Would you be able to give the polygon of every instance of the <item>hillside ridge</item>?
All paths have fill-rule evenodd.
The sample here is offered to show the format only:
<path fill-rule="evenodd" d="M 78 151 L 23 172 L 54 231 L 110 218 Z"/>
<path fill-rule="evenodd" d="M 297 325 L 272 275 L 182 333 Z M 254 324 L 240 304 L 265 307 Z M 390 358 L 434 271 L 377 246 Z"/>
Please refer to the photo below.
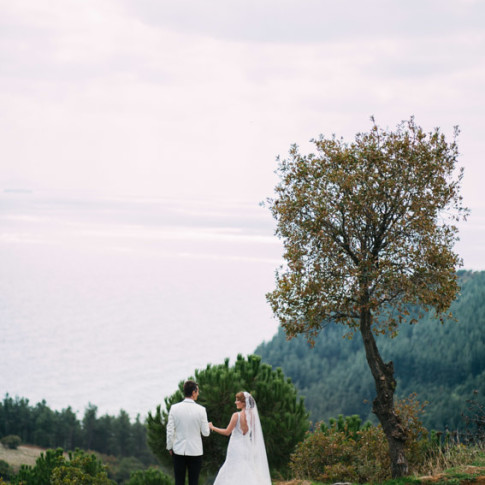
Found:
<path fill-rule="evenodd" d="M 393 361 L 397 383 L 397 398 L 404 398 L 415 392 L 419 401 L 428 403 L 423 421 L 429 429 L 461 429 L 464 425 L 463 413 L 467 413 L 467 399 L 482 399 L 485 395 L 485 292 L 485 272 L 459 271 L 461 293 L 450 308 L 456 320 L 448 320 L 443 324 L 432 315 L 428 314 L 416 324 L 403 323 L 396 338 L 378 336 L 377 343 L 384 359 Z M 271 341 L 258 345 L 255 353 L 273 367 L 281 367 L 285 375 L 293 381 L 311 414 L 312 422 L 327 420 L 340 414 L 348 415 L 359 414 L 363 420 L 375 421 L 371 408 L 375 392 L 374 383 L 366 361 L 362 342 L 358 333 L 350 340 L 344 337 L 348 329 L 341 325 L 330 324 L 322 330 L 316 340 L 314 348 L 310 347 L 303 335 L 288 341 L 281 327 Z"/>

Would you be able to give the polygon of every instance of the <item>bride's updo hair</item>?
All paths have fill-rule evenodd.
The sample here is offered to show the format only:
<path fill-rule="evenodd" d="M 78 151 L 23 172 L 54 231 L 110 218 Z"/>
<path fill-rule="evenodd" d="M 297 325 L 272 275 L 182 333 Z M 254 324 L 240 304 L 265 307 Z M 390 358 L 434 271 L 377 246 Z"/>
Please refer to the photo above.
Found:
<path fill-rule="evenodd" d="M 245 403 L 245 395 L 243 391 L 236 393 L 236 400 L 241 402 Z"/>

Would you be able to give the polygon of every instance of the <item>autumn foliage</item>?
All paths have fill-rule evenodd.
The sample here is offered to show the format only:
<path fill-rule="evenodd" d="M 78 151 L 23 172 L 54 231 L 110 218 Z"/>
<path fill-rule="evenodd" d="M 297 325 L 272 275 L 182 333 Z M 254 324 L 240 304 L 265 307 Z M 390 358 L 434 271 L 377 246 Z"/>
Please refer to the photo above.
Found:
<path fill-rule="evenodd" d="M 390 462 L 386 438 L 381 426 L 363 425 L 357 416 L 343 418 L 339 416 L 338 420 L 331 420 L 330 425 L 321 422 L 315 431 L 307 433 L 305 440 L 299 444 L 291 459 L 291 468 L 296 477 L 304 479 L 311 479 L 323 482 L 345 481 L 355 483 L 378 483 L 390 478 Z M 425 406 L 417 400 L 415 394 L 397 403 L 396 410 L 401 417 L 409 437 L 406 444 L 406 451 L 411 471 L 418 471 L 426 461 L 436 444 L 431 442 L 427 430 L 422 426 L 421 417 Z"/>

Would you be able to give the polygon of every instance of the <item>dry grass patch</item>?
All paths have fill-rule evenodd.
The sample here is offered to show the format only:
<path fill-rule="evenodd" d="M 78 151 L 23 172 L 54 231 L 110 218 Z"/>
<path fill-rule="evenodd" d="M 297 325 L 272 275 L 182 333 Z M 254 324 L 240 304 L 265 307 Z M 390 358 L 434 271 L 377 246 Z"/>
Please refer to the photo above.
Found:
<path fill-rule="evenodd" d="M 294 480 L 286 481 L 278 481 L 274 482 L 274 485 L 312 485 L 313 482 L 307 480 L 303 480 L 293 479 Z"/>
<path fill-rule="evenodd" d="M 23 464 L 27 465 L 34 466 L 37 459 L 40 455 L 45 449 L 39 447 L 28 445 L 22 445 L 15 449 L 10 449 L 0 446 L 0 459 L 5 461 L 17 471 Z"/>
<path fill-rule="evenodd" d="M 43 452 L 44 454 L 47 449 L 32 445 L 21 445 L 16 449 L 10 449 L 0 446 L 0 460 L 4 460 L 6 462 L 17 472 L 21 465 L 35 466 L 36 461 Z M 67 453 L 63 454 L 68 457 Z"/>
<path fill-rule="evenodd" d="M 485 485 L 485 467 L 479 466 L 465 465 L 448 470 L 444 472 L 426 476 L 421 476 L 418 478 L 420 482 L 424 484 L 453 483 L 458 483 L 462 485 L 470 484 L 479 485 Z"/>

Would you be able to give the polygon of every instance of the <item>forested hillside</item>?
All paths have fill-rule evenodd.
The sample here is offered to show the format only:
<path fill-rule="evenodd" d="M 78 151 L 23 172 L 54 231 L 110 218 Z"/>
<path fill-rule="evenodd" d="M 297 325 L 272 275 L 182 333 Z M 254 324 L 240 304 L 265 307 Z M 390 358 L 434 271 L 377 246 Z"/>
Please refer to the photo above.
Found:
<path fill-rule="evenodd" d="M 7 394 L 0 403 L 0 438 L 13 435 L 18 436 L 22 442 L 46 448 L 54 448 L 61 447 L 68 451 L 78 448 L 95 451 L 108 455 L 120 457 L 134 457 L 145 465 L 153 464 L 155 460 L 146 443 L 146 428 L 139 416 L 132 423 L 129 416 L 125 411 L 121 410 L 118 416 L 111 416 L 106 414 L 102 416 L 97 416 L 97 407 L 91 404 L 86 408 L 81 421 L 70 407 L 57 412 L 49 408 L 45 401 L 39 402 L 35 406 L 30 404 L 28 399 L 17 397 L 13 398 Z"/>
<path fill-rule="evenodd" d="M 397 394 L 401 399 L 416 391 L 420 402 L 429 401 L 423 421 L 429 429 L 457 429 L 463 427 L 462 413 L 466 408 L 466 400 L 473 397 L 485 401 L 485 272 L 460 272 L 461 294 L 451 307 L 456 321 L 450 320 L 442 324 L 431 315 L 427 315 L 416 324 L 403 323 L 397 337 L 393 339 L 383 336 L 378 337 L 377 342 L 384 358 L 393 361 L 398 385 Z M 375 421 L 371 412 L 372 400 L 375 394 L 373 379 L 367 366 L 362 342 L 359 333 L 350 340 L 344 337 L 347 329 L 331 324 L 324 329 L 316 340 L 314 348 L 310 348 L 303 335 L 288 342 L 281 328 L 270 342 L 261 345 L 254 351 L 273 367 L 281 367 L 285 375 L 291 378 L 302 396 L 314 422 L 342 414 L 347 415 L 358 414 L 363 418 Z"/>

